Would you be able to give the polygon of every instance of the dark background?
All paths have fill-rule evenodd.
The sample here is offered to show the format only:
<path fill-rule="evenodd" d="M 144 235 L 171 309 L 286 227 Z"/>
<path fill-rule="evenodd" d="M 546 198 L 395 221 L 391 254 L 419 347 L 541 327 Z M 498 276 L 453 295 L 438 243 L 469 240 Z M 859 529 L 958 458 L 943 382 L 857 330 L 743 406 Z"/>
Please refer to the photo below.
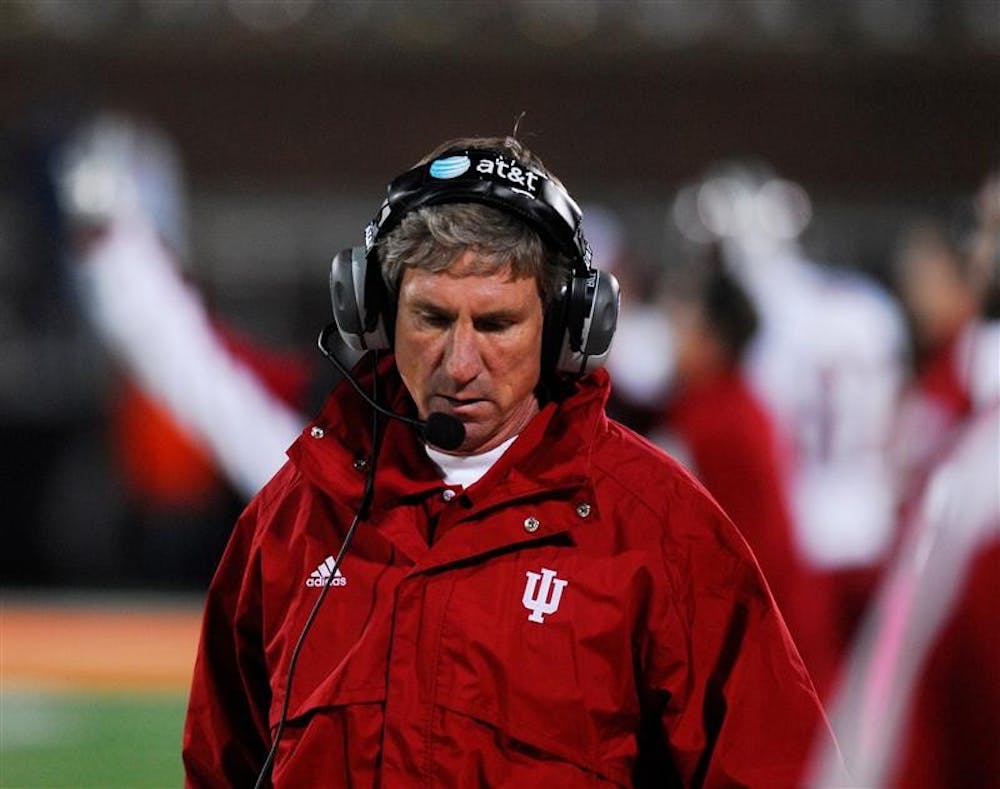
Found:
<path fill-rule="evenodd" d="M 1000 4 L 989 0 L 917 0 L 638 2 L 283 2 L 121 0 L 46 2 L 0 2 L 0 440 L 3 450 L 1 570 L 5 582 L 22 585 L 143 583 L 104 552 L 109 538 L 101 523 L 119 489 L 105 471 L 104 429 L 114 368 L 77 313 L 43 165 L 54 146 L 89 111 L 112 108 L 145 117 L 164 129 L 179 147 L 188 177 L 190 251 L 184 270 L 218 314 L 275 347 L 303 349 L 326 319 L 325 269 L 334 251 L 358 242 L 388 180 L 446 137 L 508 133 L 522 114 L 518 132 L 584 204 L 600 203 L 620 213 L 637 255 L 667 269 L 679 254 L 666 217 L 675 191 L 718 160 L 758 156 L 807 189 L 815 215 L 804 242 L 815 256 L 885 278 L 900 226 L 928 211 L 960 223 L 978 183 L 1000 162 Z M 182 583 L 203 583 L 198 573 Z"/>

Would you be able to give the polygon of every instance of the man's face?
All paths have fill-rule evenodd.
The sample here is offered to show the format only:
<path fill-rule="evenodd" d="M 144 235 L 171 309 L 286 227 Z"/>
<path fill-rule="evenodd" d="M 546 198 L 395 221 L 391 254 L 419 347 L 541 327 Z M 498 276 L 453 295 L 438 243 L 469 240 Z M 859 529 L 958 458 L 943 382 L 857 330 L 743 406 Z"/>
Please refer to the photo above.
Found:
<path fill-rule="evenodd" d="M 434 273 L 412 268 L 405 269 L 400 286 L 395 333 L 396 365 L 422 419 L 436 411 L 456 417 L 465 425 L 466 438 L 455 454 L 472 454 L 489 450 L 519 433 L 539 410 L 534 391 L 539 379 L 543 318 L 543 306 L 534 277 L 511 280 L 509 267 L 489 275 L 474 273 L 475 251 L 467 250 L 445 271 Z"/>

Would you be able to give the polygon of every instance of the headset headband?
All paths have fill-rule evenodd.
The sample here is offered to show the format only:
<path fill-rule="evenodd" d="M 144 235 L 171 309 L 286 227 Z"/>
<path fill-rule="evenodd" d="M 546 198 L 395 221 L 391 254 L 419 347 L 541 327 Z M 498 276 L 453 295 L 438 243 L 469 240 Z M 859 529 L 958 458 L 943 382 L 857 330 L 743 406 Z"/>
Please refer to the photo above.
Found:
<path fill-rule="evenodd" d="M 580 209 L 564 188 L 536 169 L 503 152 L 478 149 L 450 151 L 397 177 L 387 188 L 387 197 L 365 232 L 366 251 L 370 253 L 379 239 L 397 227 L 405 215 L 424 206 L 473 202 L 492 206 L 514 215 L 526 222 L 550 244 L 570 260 L 575 274 L 582 275 L 590 271 L 591 253 L 582 229 Z"/>

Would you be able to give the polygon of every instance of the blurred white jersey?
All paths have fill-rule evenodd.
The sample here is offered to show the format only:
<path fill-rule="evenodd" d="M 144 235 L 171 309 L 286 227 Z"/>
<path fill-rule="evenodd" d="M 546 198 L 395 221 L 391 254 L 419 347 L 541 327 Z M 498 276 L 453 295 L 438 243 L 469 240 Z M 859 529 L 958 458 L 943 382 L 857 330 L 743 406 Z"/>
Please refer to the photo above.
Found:
<path fill-rule="evenodd" d="M 888 449 L 895 413 L 904 378 L 905 326 L 897 305 L 878 285 L 861 275 L 818 265 L 803 259 L 791 245 L 750 252 L 746 246 L 726 250 L 734 271 L 746 287 L 760 312 L 761 328 L 746 357 L 749 378 L 770 409 L 791 450 L 791 475 L 789 493 L 799 546 L 805 560 L 817 568 L 860 567 L 878 562 L 889 546 L 895 526 L 896 496 Z"/>

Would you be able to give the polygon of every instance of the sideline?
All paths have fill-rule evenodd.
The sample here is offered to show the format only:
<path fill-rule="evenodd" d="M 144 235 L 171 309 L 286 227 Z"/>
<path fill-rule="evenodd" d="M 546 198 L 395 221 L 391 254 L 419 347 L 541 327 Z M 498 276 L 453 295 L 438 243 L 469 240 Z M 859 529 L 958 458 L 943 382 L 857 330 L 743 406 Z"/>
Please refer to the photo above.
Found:
<path fill-rule="evenodd" d="M 15 591 L 4 590 L 0 610 L 0 682 L 4 690 L 49 690 L 186 692 L 189 687 L 200 627 L 202 600 L 199 595 L 157 595 L 146 592 L 126 593 Z"/>

